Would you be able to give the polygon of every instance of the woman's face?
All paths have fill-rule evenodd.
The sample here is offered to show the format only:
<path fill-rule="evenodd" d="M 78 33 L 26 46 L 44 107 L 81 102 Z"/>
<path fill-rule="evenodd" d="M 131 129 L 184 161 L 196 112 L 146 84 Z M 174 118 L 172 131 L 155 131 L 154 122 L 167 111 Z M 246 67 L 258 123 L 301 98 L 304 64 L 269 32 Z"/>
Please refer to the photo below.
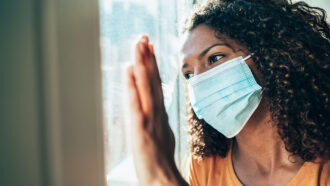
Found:
<path fill-rule="evenodd" d="M 218 33 L 216 38 L 215 31 L 209 27 L 205 25 L 200 25 L 190 32 L 185 35 L 183 45 L 181 50 L 182 56 L 182 72 L 185 78 L 188 79 L 193 76 L 204 72 L 231 59 L 241 56 L 244 58 L 249 54 L 246 48 L 235 41 L 226 36 Z M 254 75 L 257 82 L 260 82 L 260 73 L 258 73 L 257 68 L 250 57 L 246 62 Z"/>

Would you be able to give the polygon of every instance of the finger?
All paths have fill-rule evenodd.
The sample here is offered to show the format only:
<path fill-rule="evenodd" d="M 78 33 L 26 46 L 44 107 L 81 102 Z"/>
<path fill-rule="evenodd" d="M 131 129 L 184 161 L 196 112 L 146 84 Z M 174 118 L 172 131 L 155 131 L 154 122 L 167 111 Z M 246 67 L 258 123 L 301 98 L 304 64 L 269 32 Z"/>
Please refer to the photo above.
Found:
<path fill-rule="evenodd" d="M 147 116 L 151 114 L 153 109 L 153 96 L 147 69 L 145 65 L 144 59 L 145 47 L 144 42 L 146 42 L 146 40 L 137 42 L 136 49 L 136 65 L 134 69 L 134 73 L 136 80 L 136 84 L 139 95 L 141 102 L 142 109 L 145 116 Z"/>
<path fill-rule="evenodd" d="M 135 81 L 134 72 L 133 66 L 130 66 L 127 71 L 128 75 L 128 87 L 130 104 L 132 113 L 133 121 L 135 121 L 143 127 L 143 112 L 142 108 L 141 103 L 137 89 Z"/>
<path fill-rule="evenodd" d="M 164 102 L 161 84 L 161 81 L 155 55 L 154 54 L 153 44 L 147 43 L 149 40 L 147 36 L 143 36 L 142 39 L 144 40 L 143 45 L 145 46 L 143 54 L 143 60 L 145 67 L 145 68 L 148 72 L 147 73 L 151 91 L 153 99 L 152 105 L 151 106 L 153 111 L 158 111 L 162 109 L 164 109 Z"/>
<path fill-rule="evenodd" d="M 154 54 L 154 48 L 153 44 L 149 43 L 149 47 L 148 45 L 150 53 L 153 54 Z"/>
<path fill-rule="evenodd" d="M 152 62 L 156 62 L 156 60 L 154 54 L 153 45 L 149 43 L 149 37 L 146 35 L 141 36 L 142 44 L 143 42 L 145 49 L 143 53 L 143 59 L 144 64 L 147 69 L 149 78 L 151 81 L 154 77 L 155 79 L 154 72 L 154 63 Z M 152 60 L 154 61 L 151 61 Z"/>
<path fill-rule="evenodd" d="M 151 70 L 153 73 L 153 78 L 156 78 L 157 81 L 160 81 L 158 82 L 160 85 L 161 81 L 161 80 L 158 67 L 155 55 L 154 50 L 153 44 L 149 43 L 148 46 L 148 48 L 150 52 L 149 60 L 150 62 Z"/>
<path fill-rule="evenodd" d="M 155 96 L 154 96 L 157 100 L 154 105 L 155 107 L 155 109 L 159 109 L 161 107 L 158 107 L 164 105 L 162 88 L 161 85 L 161 80 L 157 63 L 156 58 L 154 53 L 154 49 L 152 44 L 148 44 L 148 48 L 150 52 L 149 59 L 151 75 L 152 75 L 151 80 L 153 81 L 152 84 L 153 84 L 152 87 L 153 87 Z"/>
<path fill-rule="evenodd" d="M 162 109 L 162 106 L 164 106 L 163 95 L 161 86 L 161 82 L 159 72 L 157 65 L 156 60 L 154 53 L 153 45 L 149 43 L 148 44 L 149 40 L 148 36 L 145 35 L 141 37 L 142 42 L 140 42 L 144 45 L 144 49 L 142 53 L 143 60 L 143 62 L 139 64 L 143 65 L 144 64 L 145 69 L 147 72 L 148 81 L 150 85 L 149 87 L 152 98 L 152 100 L 151 104 L 149 108 L 153 111 L 157 110 Z M 147 112 L 150 113 L 152 112 Z"/>
<path fill-rule="evenodd" d="M 146 68 L 148 72 L 149 79 L 152 80 L 156 78 L 159 82 L 160 84 L 160 78 L 158 69 L 155 56 L 154 53 L 154 49 L 152 44 L 150 42 L 149 44 L 149 39 L 147 35 L 144 35 L 140 38 L 144 41 L 142 42 L 146 47 L 143 53 L 143 61 Z"/>
<path fill-rule="evenodd" d="M 147 70 L 148 75 L 148 79 L 149 79 L 151 83 L 152 81 L 153 77 L 154 79 L 153 73 L 153 69 L 151 65 L 153 65 L 149 62 L 152 60 L 151 56 L 151 52 L 149 47 L 150 43 L 149 45 L 149 39 L 147 35 L 144 35 L 140 38 L 145 42 L 142 42 L 145 48 L 144 52 L 143 53 L 143 59 L 144 59 L 143 61 L 145 66 Z"/>

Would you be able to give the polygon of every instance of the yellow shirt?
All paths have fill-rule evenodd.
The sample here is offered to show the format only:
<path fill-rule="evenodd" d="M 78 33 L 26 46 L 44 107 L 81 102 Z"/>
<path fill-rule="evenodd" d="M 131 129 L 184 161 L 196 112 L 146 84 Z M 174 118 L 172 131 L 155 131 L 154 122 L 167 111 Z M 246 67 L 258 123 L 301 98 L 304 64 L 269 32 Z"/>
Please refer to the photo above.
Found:
<path fill-rule="evenodd" d="M 231 149 L 225 158 L 218 156 L 212 156 L 206 157 L 200 161 L 190 158 L 189 169 L 187 177 L 190 186 L 244 186 L 239 180 L 236 175 L 232 164 L 231 153 Z M 313 163 L 309 162 L 305 162 L 288 184 L 285 185 L 290 186 L 330 186 L 330 163 L 329 161 L 324 164 Z"/>

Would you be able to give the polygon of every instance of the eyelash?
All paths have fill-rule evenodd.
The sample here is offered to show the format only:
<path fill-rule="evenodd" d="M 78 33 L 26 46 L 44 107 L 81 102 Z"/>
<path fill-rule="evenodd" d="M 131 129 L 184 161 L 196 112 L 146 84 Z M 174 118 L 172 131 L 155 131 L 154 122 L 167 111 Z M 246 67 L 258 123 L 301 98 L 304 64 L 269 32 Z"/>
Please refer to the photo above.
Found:
<path fill-rule="evenodd" d="M 217 55 L 213 55 L 208 58 L 208 62 L 210 66 L 211 65 L 222 59 L 222 58 L 226 56 L 223 54 L 215 54 Z M 193 74 L 190 72 L 186 72 L 184 75 L 185 79 L 189 79 L 191 78 Z M 215 58 L 220 56 L 220 59 L 217 59 L 217 61 Z M 215 61 L 212 62 L 213 59 L 215 59 Z"/>
<path fill-rule="evenodd" d="M 223 54 L 216 54 L 218 55 L 213 55 L 208 58 L 208 62 L 211 66 L 214 62 L 215 63 L 220 60 L 224 57 L 226 56 Z M 220 55 L 220 59 L 216 59 L 216 57 L 219 57 Z M 213 59 L 214 59 L 216 60 L 212 62 Z"/>
<path fill-rule="evenodd" d="M 187 80 L 192 77 L 192 73 L 188 72 L 187 71 L 184 75 L 185 79 L 187 79 Z M 191 76 L 190 77 L 190 75 L 191 75 Z"/>

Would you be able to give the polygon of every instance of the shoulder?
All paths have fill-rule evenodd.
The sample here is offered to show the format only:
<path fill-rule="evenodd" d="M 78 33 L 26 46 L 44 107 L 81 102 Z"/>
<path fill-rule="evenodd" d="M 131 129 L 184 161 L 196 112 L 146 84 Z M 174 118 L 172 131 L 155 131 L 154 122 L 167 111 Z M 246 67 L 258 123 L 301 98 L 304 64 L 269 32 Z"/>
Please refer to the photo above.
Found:
<path fill-rule="evenodd" d="M 321 180 L 327 180 L 329 185 L 330 183 L 330 178 L 329 180 L 330 172 L 330 161 L 328 160 L 326 161 L 324 160 L 319 159 L 314 162 L 306 162 L 306 166 L 305 169 L 311 173 L 315 175 Z"/>
<path fill-rule="evenodd" d="M 320 177 L 319 182 L 320 180 L 320 184 L 318 185 L 324 186 L 322 185 L 327 186 L 329 186 L 330 184 L 330 161 L 328 160 L 329 161 L 325 161 L 319 164 L 321 165 L 318 165 L 318 170 Z"/>
<path fill-rule="evenodd" d="M 216 177 L 220 176 L 221 178 L 221 174 L 225 174 L 227 172 L 228 166 L 227 164 L 228 160 L 228 155 L 224 158 L 217 155 L 211 155 L 213 156 L 209 156 L 202 158 L 204 159 L 197 159 L 192 156 L 189 157 L 189 161 L 188 163 L 189 165 L 187 177 L 188 182 L 192 185 L 204 185 L 209 182 L 209 179 L 213 179 L 212 180 Z"/>
<path fill-rule="evenodd" d="M 330 186 L 330 161 L 324 161 L 319 159 L 314 162 L 305 162 L 303 166 L 296 176 L 289 185 L 313 185 L 326 186 Z"/>
<path fill-rule="evenodd" d="M 192 156 L 190 156 L 190 162 L 189 160 L 190 168 L 195 169 L 203 170 L 208 169 L 214 169 L 215 167 L 215 165 L 217 165 L 216 167 L 222 166 L 220 165 L 225 165 L 228 157 L 228 155 L 225 157 L 224 158 L 217 155 L 212 155 L 204 157 L 201 159 L 197 159 Z"/>

